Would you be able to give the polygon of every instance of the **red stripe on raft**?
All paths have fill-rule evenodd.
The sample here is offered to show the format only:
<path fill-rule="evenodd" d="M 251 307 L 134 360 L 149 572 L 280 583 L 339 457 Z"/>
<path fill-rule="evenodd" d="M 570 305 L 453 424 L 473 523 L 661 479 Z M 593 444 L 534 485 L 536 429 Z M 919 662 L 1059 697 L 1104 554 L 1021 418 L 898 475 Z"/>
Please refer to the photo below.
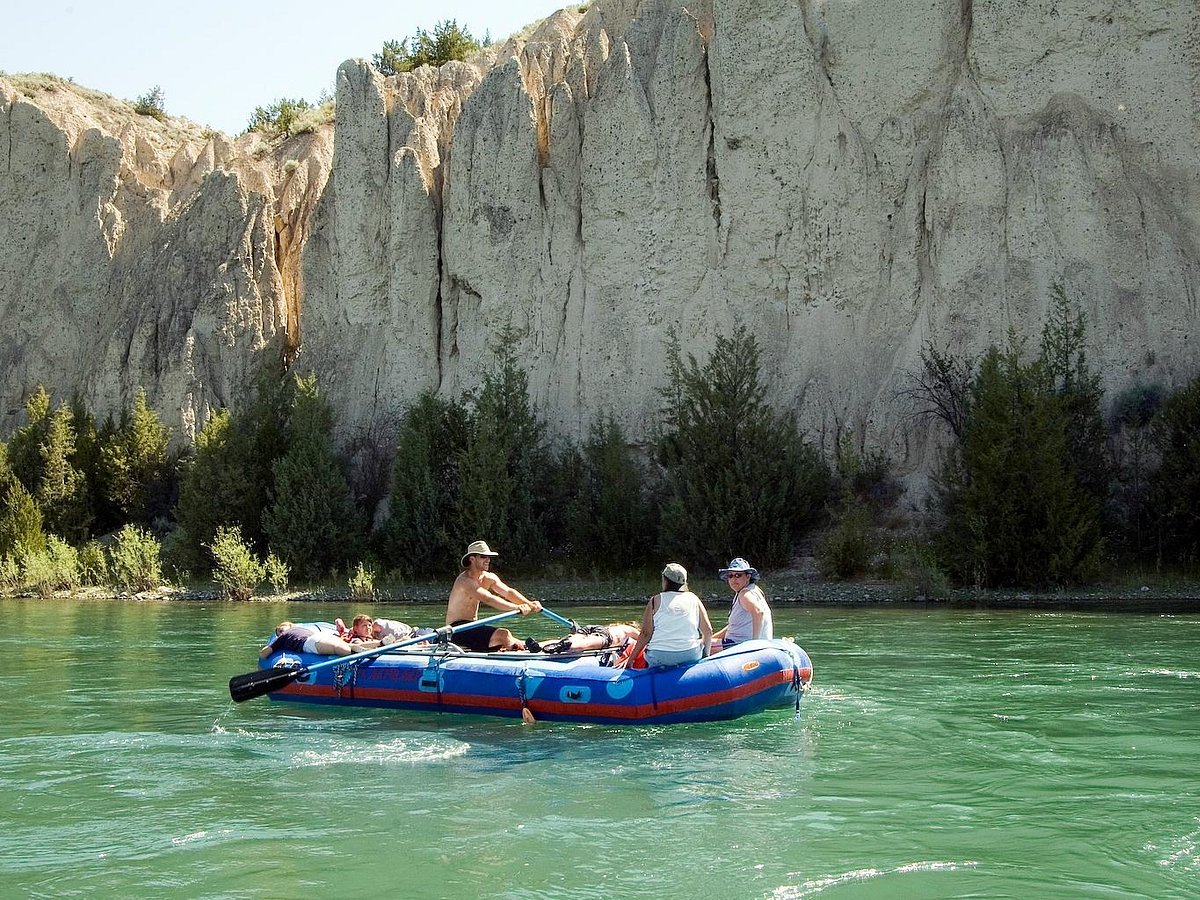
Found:
<path fill-rule="evenodd" d="M 793 682 L 793 669 L 767 673 L 751 682 L 720 691 L 660 701 L 656 704 L 627 705 L 608 703 L 568 703 L 532 697 L 525 705 L 535 714 L 544 713 L 628 719 L 645 719 L 722 705 L 751 696 L 780 684 Z M 354 686 L 341 692 L 351 695 L 346 699 L 416 704 L 427 707 L 451 706 L 477 709 L 481 708 L 519 712 L 523 705 L 518 697 L 405 690 Z M 334 699 L 341 698 L 338 689 L 332 686 L 294 683 L 277 693 L 282 695 L 313 696 Z"/>

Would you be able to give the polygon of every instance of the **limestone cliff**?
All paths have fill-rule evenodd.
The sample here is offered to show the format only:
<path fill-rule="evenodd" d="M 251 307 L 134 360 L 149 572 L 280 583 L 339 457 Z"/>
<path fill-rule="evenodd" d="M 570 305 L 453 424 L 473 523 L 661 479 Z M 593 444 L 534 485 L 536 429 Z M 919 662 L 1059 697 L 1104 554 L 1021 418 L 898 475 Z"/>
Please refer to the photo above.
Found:
<path fill-rule="evenodd" d="M 300 255 L 332 160 L 330 135 L 310 134 L 271 148 L 256 134 L 232 140 L 183 120 L 136 116 L 127 104 L 57 79 L 42 77 L 0 80 L 0 286 L 0 429 L 5 435 L 21 422 L 22 393 L 42 382 L 64 400 L 78 392 L 100 415 L 126 408 L 140 384 L 167 422 L 189 434 L 217 407 L 230 404 L 247 387 L 258 353 L 294 354 L 300 311 Z"/>
<path fill-rule="evenodd" d="M 1056 281 L 1089 315 L 1093 363 L 1113 390 L 1139 375 L 1177 385 L 1200 370 L 1196 333 L 1200 258 L 1200 22 L 1193 1 L 1117 4 L 1096 0 L 821 2 L 599 0 L 582 15 L 566 10 L 544 22 L 523 46 L 503 48 L 490 70 L 460 64 L 385 80 L 360 61 L 340 67 L 337 139 L 320 251 L 305 254 L 305 363 L 326 376 L 356 421 L 427 386 L 453 394 L 474 383 L 498 328 L 516 325 L 537 398 L 557 426 L 576 434 L 601 410 L 613 411 L 634 435 L 645 434 L 664 375 L 662 355 L 672 329 L 699 355 L 738 321 L 753 327 L 764 347 L 774 399 L 825 439 L 841 429 L 920 471 L 930 463 L 927 431 L 914 422 L 900 392 L 924 342 L 973 353 L 1012 330 L 1036 339 Z"/>
<path fill-rule="evenodd" d="M 384 78 L 360 60 L 339 67 L 335 129 L 280 148 L 154 125 L 118 125 L 0 86 L 0 235 L 1 409 L 12 412 L 24 385 L 45 379 L 109 404 L 146 382 L 164 413 L 187 423 L 234 395 L 256 350 L 299 346 L 298 366 L 318 372 L 347 425 L 369 423 L 428 387 L 453 396 L 476 383 L 498 330 L 513 325 L 537 401 L 553 425 L 575 436 L 601 411 L 612 411 L 635 437 L 646 435 L 664 376 L 663 352 L 673 332 L 698 356 L 739 321 L 760 336 L 773 398 L 827 442 L 840 429 L 921 473 L 930 464 L 928 430 L 913 420 L 900 392 L 924 342 L 973 353 L 1012 330 L 1035 337 L 1056 281 L 1089 315 L 1092 361 L 1113 391 L 1138 375 L 1176 386 L 1200 370 L 1196 333 L 1200 256 L 1200 16 L 1194 0 L 896 0 L 887 4 L 836 0 L 596 0 L 583 13 L 568 8 L 483 59 Z"/>

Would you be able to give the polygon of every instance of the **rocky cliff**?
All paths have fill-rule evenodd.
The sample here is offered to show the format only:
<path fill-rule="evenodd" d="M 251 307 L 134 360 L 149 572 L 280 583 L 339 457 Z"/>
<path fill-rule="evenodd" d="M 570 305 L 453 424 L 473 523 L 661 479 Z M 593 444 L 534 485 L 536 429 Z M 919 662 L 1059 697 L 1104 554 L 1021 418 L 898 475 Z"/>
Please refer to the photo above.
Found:
<path fill-rule="evenodd" d="M 143 385 L 166 421 L 189 435 L 213 409 L 236 401 L 251 379 L 260 353 L 294 355 L 302 295 L 300 253 L 332 162 L 330 135 L 310 134 L 271 147 L 257 134 L 232 140 L 183 120 L 136 116 L 127 104 L 52 77 L 0 79 L 0 410 L 0 430 L 5 436 L 22 421 L 23 393 L 42 382 L 62 399 L 78 393 L 101 415 L 127 408 L 137 387 Z"/>
<path fill-rule="evenodd" d="M 973 353 L 1012 330 L 1033 338 L 1040 330 L 1055 282 L 1088 313 L 1092 360 L 1113 392 L 1137 376 L 1176 386 L 1200 371 L 1200 16 L 1194 0 L 896 0 L 887 4 L 836 0 L 598 0 L 581 12 L 565 9 L 484 59 L 384 78 L 360 60 L 339 67 L 335 128 L 279 146 L 109 115 L 74 92 L 29 95 L 0 80 L 0 366 L 0 406 L 11 429 L 23 387 L 42 380 L 112 407 L 144 383 L 168 420 L 192 426 L 215 405 L 234 401 L 256 352 L 291 353 L 301 368 L 318 372 L 347 425 L 371 423 L 428 387 L 452 396 L 476 383 L 503 329 L 512 328 L 538 404 L 556 428 L 577 436 L 599 411 L 612 411 L 635 437 L 648 433 L 672 333 L 701 357 L 717 335 L 743 322 L 760 337 L 773 398 L 825 441 L 841 430 L 920 472 L 929 466 L 930 437 L 900 394 L 924 342 Z"/>

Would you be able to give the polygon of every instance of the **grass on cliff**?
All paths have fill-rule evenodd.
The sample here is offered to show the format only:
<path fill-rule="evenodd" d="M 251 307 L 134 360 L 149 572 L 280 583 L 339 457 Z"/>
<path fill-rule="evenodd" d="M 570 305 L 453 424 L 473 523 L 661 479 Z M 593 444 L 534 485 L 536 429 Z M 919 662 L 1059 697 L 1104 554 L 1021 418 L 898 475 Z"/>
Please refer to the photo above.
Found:
<path fill-rule="evenodd" d="M 37 73 L 7 73 L 0 69 L 0 77 L 8 81 L 21 92 L 32 97 L 41 93 L 49 93 L 68 92 L 97 104 L 108 106 L 121 102 L 105 93 L 78 85 L 69 79 L 65 79 L 52 73 L 41 72 Z"/>

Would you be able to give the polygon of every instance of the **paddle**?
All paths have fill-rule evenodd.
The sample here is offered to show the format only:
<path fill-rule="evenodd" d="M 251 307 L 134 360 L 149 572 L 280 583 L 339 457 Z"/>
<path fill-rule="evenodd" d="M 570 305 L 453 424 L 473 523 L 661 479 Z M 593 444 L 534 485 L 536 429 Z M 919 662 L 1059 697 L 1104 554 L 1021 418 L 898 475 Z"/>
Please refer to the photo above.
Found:
<path fill-rule="evenodd" d="M 576 622 L 561 615 L 543 606 L 540 611 L 545 616 L 568 628 L 570 631 L 575 632 L 579 629 Z"/>
<path fill-rule="evenodd" d="M 236 702 L 241 702 L 280 690 L 295 681 L 318 669 L 370 658 L 392 650 L 426 641 L 433 637 L 442 638 L 484 625 L 489 625 L 519 614 L 520 610 L 510 610 L 493 616 L 454 626 L 446 626 L 435 631 L 433 635 L 418 636 L 345 656 L 339 656 L 307 666 L 264 669 L 232 677 L 229 682 L 230 696 Z"/>

